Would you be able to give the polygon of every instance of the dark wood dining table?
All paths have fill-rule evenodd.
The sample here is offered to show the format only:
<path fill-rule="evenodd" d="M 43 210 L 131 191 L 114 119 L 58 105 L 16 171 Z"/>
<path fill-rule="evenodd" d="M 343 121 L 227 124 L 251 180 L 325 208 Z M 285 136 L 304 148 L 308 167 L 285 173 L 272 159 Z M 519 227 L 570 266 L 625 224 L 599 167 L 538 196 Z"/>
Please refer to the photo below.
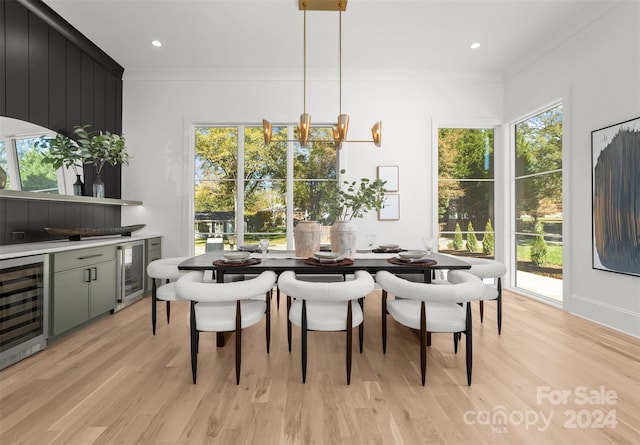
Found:
<path fill-rule="evenodd" d="M 290 269 L 298 274 L 311 275 L 349 275 L 358 270 L 364 270 L 374 275 L 377 271 L 385 270 L 395 274 L 403 274 L 422 275 L 424 283 L 430 283 L 433 271 L 438 270 L 471 269 L 471 265 L 461 259 L 447 255 L 433 253 L 428 257 L 435 263 L 389 261 L 389 257 L 398 257 L 389 253 L 376 254 L 357 252 L 354 256 L 352 264 L 344 265 L 323 264 L 325 265 L 310 264 L 303 258 L 295 257 L 295 252 L 277 250 L 256 264 L 237 264 L 224 262 L 223 252 L 219 251 L 207 253 L 189 258 L 178 266 L 179 270 L 192 271 L 213 271 L 216 281 L 223 284 L 226 275 L 255 275 L 267 271 L 274 271 L 277 275 Z M 216 337 L 216 343 L 218 347 L 223 347 L 226 342 L 227 334 L 219 332 Z M 253 254 L 252 258 L 260 258 L 260 254 Z M 427 343 L 430 344 L 430 332 Z"/>
<path fill-rule="evenodd" d="M 275 257 L 268 257 L 257 264 L 240 264 L 226 263 L 222 261 L 224 252 L 211 252 L 189 258 L 178 266 L 179 270 L 213 271 L 217 282 L 224 282 L 225 274 L 242 274 L 249 275 L 258 274 L 267 270 L 273 271 L 277 274 L 288 270 L 307 275 L 337 274 L 344 275 L 352 274 L 358 270 L 364 270 L 374 275 L 381 270 L 385 270 L 395 274 L 423 274 L 425 283 L 431 282 L 432 271 L 437 270 L 470 269 L 470 264 L 461 259 L 447 255 L 433 253 L 428 257 L 436 262 L 433 264 L 427 264 L 419 262 L 393 262 L 388 261 L 389 254 L 380 254 L 380 258 L 376 258 L 376 254 L 367 254 L 360 258 L 357 252 L 353 259 L 353 264 L 345 265 L 337 265 L 328 264 L 324 265 L 308 264 L 304 258 L 296 258 L 294 252 L 284 251 L 274 251 Z M 252 258 L 259 258 L 260 254 L 254 254 Z"/>

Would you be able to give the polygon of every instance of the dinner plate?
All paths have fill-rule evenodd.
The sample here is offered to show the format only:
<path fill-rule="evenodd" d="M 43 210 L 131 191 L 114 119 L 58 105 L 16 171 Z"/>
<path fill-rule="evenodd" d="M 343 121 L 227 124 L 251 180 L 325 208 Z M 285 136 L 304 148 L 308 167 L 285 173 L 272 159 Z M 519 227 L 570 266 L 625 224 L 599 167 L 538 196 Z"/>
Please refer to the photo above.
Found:
<path fill-rule="evenodd" d="M 226 263 L 233 264 L 241 264 L 249 261 L 249 258 L 247 257 L 248 258 L 230 259 L 225 258 L 222 260 Z"/>
<path fill-rule="evenodd" d="M 236 251 L 238 252 L 228 252 L 223 254 L 225 261 L 230 262 L 240 262 L 248 260 L 250 253 L 248 252 Z"/>
<path fill-rule="evenodd" d="M 426 252 L 421 250 L 408 250 L 410 251 L 402 252 L 398 253 L 399 257 L 404 260 L 413 260 L 423 258 L 426 254 Z"/>
<path fill-rule="evenodd" d="M 319 252 L 315 252 L 313 256 L 317 259 L 335 259 L 341 256 L 340 254 L 333 252 L 328 252 L 323 251 Z"/>
<path fill-rule="evenodd" d="M 380 246 L 379 244 L 379 249 L 384 250 L 395 250 L 399 248 L 399 245 L 397 244 L 381 244 Z"/>

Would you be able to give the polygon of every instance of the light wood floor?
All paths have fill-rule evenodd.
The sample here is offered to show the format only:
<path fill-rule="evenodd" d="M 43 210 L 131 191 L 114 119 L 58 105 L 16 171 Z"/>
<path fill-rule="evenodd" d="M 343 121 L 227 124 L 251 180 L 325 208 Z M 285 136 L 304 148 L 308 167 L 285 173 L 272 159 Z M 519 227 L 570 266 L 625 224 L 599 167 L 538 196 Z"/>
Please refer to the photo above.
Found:
<path fill-rule="evenodd" d="M 273 313 L 271 354 L 265 352 L 264 322 L 243 332 L 243 360 L 240 386 L 235 385 L 233 342 L 225 348 L 215 348 L 213 335 L 202 334 L 197 385 L 191 384 L 187 303 L 173 304 L 171 325 L 161 316 L 156 337 L 151 335 L 149 298 L 50 345 L 46 350 L 0 372 L 0 443 L 65 444 L 205 444 L 357 444 L 361 443 L 396 444 L 640 444 L 640 341 L 534 301 L 507 292 L 505 296 L 503 333 L 498 337 L 494 303 L 487 303 L 483 326 L 474 304 L 473 386 L 466 386 L 464 341 L 459 353 L 454 356 L 452 335 L 435 334 L 428 354 L 426 387 L 420 385 L 418 337 L 390 319 L 387 355 L 382 355 L 380 335 L 380 292 L 375 292 L 366 298 L 365 349 L 362 355 L 355 349 L 351 386 L 346 386 L 344 333 L 310 333 L 307 385 L 301 382 L 299 332 L 294 328 L 293 353 L 287 352 L 285 304 Z M 586 391 L 593 391 L 588 404 L 580 404 Z M 559 391 L 567 392 L 566 403 L 558 402 Z M 596 395 L 609 392 L 608 400 L 596 399 Z M 538 401 L 538 391 L 549 397 Z"/>

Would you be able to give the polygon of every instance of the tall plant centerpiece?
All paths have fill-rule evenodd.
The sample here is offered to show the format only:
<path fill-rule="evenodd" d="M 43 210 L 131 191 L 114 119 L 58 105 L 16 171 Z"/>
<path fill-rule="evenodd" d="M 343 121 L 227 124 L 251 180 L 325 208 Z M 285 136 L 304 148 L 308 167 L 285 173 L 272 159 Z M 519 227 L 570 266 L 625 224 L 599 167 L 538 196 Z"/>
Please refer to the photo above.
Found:
<path fill-rule="evenodd" d="M 39 138 L 35 145 L 38 148 L 46 148 L 47 150 L 44 154 L 43 161 L 52 165 L 55 170 L 59 169 L 63 167 L 67 169 L 72 168 L 77 180 L 73 185 L 74 195 L 83 195 L 84 187 L 81 177 L 83 166 L 89 155 L 86 147 L 79 145 L 72 139 L 61 134 L 57 134 L 55 138 L 50 138 L 43 136 Z"/>
<path fill-rule="evenodd" d="M 109 131 L 88 132 L 89 125 L 80 127 L 75 127 L 74 132 L 78 138 L 77 141 L 79 146 L 84 147 L 87 153 L 87 162 L 94 165 L 96 173 L 93 186 L 93 196 L 98 197 L 104 197 L 104 184 L 101 178 L 101 173 L 104 166 L 107 163 L 113 166 L 120 164 L 128 164 L 129 157 L 124 136 L 108 132 Z"/>
<path fill-rule="evenodd" d="M 362 218 L 369 211 L 374 210 L 378 211 L 384 207 L 384 186 L 386 182 L 378 179 L 372 181 L 367 178 L 362 178 L 358 181 L 344 181 L 341 187 L 337 185 L 327 196 L 326 203 L 328 213 L 337 219 L 330 229 L 331 251 L 343 254 L 348 254 L 354 251 L 357 237 L 357 226 L 352 222 L 352 218 Z M 345 169 L 340 171 L 341 175 L 345 173 Z"/>

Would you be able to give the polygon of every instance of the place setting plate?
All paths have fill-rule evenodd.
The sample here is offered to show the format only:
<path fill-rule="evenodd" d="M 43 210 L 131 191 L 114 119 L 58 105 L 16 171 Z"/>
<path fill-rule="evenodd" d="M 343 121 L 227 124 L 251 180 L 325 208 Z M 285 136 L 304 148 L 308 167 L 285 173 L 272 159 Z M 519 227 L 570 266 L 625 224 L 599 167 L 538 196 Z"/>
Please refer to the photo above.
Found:
<path fill-rule="evenodd" d="M 403 251 L 398 244 L 382 244 L 377 247 L 378 248 L 372 249 L 373 254 L 374 253 L 398 253 L 402 251 Z"/>
<path fill-rule="evenodd" d="M 214 261 L 213 264 L 216 265 L 246 265 L 259 264 L 261 261 L 257 258 L 250 258 L 250 252 L 240 251 L 234 251 L 232 252 L 228 252 L 223 254 L 223 258 Z"/>
<path fill-rule="evenodd" d="M 305 259 L 305 264 L 328 266 L 335 266 L 348 265 L 353 264 L 353 260 L 349 258 L 345 258 L 343 255 L 333 252 L 319 251 L 321 252 L 315 252 L 312 257 Z"/>
<path fill-rule="evenodd" d="M 397 257 L 393 257 L 388 259 L 389 262 L 396 264 L 403 264 L 414 263 L 417 265 L 422 265 L 426 266 L 436 264 L 436 261 L 432 259 L 428 256 L 426 251 L 420 250 L 410 250 L 406 251 L 399 252 Z"/>

